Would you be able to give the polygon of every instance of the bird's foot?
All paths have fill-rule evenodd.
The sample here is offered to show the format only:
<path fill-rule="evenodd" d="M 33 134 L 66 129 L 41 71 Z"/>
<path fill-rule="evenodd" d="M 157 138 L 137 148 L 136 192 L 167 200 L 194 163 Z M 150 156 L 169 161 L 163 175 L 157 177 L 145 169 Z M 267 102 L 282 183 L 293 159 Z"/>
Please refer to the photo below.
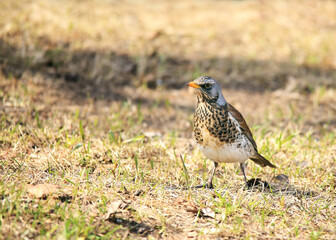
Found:
<path fill-rule="evenodd" d="M 214 186 L 212 184 L 206 183 L 207 184 L 193 186 L 187 187 L 167 187 L 164 189 L 169 190 L 175 190 L 179 189 L 183 190 L 194 189 L 202 189 L 200 188 L 214 189 Z"/>
<path fill-rule="evenodd" d="M 214 189 L 214 187 L 212 183 L 213 182 L 209 183 L 209 182 L 205 184 L 205 188 L 212 189 Z"/>
<path fill-rule="evenodd" d="M 197 189 L 201 188 L 214 189 L 214 187 L 212 183 L 211 184 L 207 183 L 202 185 L 197 185 L 193 187 L 189 187 L 192 188 Z"/>

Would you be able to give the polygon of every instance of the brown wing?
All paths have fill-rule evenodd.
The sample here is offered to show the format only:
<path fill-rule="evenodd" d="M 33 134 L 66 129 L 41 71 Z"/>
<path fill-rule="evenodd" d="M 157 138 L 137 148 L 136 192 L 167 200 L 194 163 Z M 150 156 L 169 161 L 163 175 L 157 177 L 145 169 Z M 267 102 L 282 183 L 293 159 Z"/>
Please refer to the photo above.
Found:
<path fill-rule="evenodd" d="M 238 122 L 243 133 L 250 141 L 257 152 L 257 146 L 253 138 L 252 132 L 250 130 L 243 117 L 239 111 L 232 106 L 233 105 L 228 104 L 228 110 L 231 114 Z"/>
<path fill-rule="evenodd" d="M 273 167 L 271 168 L 276 168 L 276 166 L 274 165 L 261 155 L 258 153 L 257 146 L 253 138 L 253 136 L 250 130 L 243 117 L 232 105 L 228 104 L 228 110 L 231 114 L 238 122 L 243 133 L 250 141 L 255 149 L 257 153 L 256 157 L 252 157 L 251 160 L 252 160 L 259 165 L 263 167 L 268 166 Z"/>

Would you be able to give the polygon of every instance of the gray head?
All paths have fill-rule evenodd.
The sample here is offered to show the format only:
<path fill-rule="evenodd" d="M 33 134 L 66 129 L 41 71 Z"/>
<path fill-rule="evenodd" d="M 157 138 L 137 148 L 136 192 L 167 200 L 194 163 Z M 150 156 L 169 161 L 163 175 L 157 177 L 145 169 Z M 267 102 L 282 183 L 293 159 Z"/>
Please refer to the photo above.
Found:
<path fill-rule="evenodd" d="M 192 82 L 189 82 L 187 85 L 194 88 L 197 95 L 199 101 L 206 101 L 210 103 L 215 103 L 222 106 L 226 104 L 226 101 L 222 93 L 220 86 L 217 81 L 209 76 L 201 76 L 196 79 Z"/>

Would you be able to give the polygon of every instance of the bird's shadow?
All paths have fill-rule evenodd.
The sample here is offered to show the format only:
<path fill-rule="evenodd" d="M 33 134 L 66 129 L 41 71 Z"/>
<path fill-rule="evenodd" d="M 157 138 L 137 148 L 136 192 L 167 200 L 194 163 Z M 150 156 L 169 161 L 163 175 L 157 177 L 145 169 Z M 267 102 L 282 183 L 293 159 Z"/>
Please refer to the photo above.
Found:
<path fill-rule="evenodd" d="M 256 191 L 267 192 L 275 194 L 281 194 L 290 195 L 301 198 L 302 197 L 313 197 L 318 195 L 318 193 L 314 191 L 307 189 L 302 190 L 289 183 L 287 176 L 280 174 L 274 178 L 269 182 L 263 180 L 259 178 L 253 178 L 248 181 L 246 187 L 248 191 Z"/>
<path fill-rule="evenodd" d="M 262 192 L 276 194 L 281 194 L 290 195 L 301 198 L 302 197 L 314 197 L 318 195 L 318 193 L 314 191 L 307 189 L 302 190 L 289 183 L 287 175 L 280 174 L 274 178 L 269 182 L 263 180 L 259 178 L 253 178 L 247 181 L 247 183 L 244 187 L 244 190 L 251 192 Z M 167 187 L 164 189 L 169 190 L 178 190 L 201 189 L 213 189 L 217 187 L 210 187 L 205 184 L 204 185 L 200 185 L 185 187 L 181 186 Z"/>

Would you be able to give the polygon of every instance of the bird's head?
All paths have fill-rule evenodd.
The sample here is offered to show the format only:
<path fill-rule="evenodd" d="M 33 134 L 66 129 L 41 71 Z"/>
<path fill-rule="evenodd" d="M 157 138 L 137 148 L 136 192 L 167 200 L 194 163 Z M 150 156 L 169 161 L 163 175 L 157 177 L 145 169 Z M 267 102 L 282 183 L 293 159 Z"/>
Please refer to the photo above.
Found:
<path fill-rule="evenodd" d="M 227 104 L 222 93 L 220 86 L 217 81 L 209 76 L 201 76 L 194 80 L 194 81 L 187 83 L 188 86 L 194 88 L 200 102 L 201 101 L 205 101 L 211 104 L 211 103 L 215 103 L 219 105 L 223 105 Z"/>

